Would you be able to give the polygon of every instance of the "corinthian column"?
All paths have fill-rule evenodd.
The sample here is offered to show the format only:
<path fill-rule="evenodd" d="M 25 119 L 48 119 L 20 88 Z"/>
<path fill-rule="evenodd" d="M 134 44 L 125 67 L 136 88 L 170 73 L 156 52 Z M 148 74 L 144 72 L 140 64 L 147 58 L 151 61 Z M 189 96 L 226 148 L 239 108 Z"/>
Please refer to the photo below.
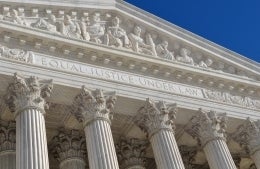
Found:
<path fill-rule="evenodd" d="M 175 119 L 176 109 L 176 104 L 167 106 L 164 102 L 160 101 L 161 102 L 155 102 L 151 99 L 147 99 L 145 104 L 138 112 L 136 124 L 147 133 L 152 146 L 156 162 L 158 169 L 184 169 L 184 165 L 174 136 L 174 124 L 173 120 Z"/>
<path fill-rule="evenodd" d="M 16 138 L 15 131 L 15 123 L 13 122 L 7 122 L 1 121 L 0 134 L 0 169 L 16 169 L 15 160 L 16 162 L 15 153 L 15 136 Z"/>
<path fill-rule="evenodd" d="M 49 164 L 47 147 L 46 132 L 44 115 L 45 113 L 44 109 L 45 105 L 45 97 L 49 96 L 52 89 L 52 82 L 50 81 L 39 80 L 35 77 L 25 78 L 16 74 L 15 75 L 13 81 L 8 88 L 8 96 L 6 97 L 6 101 L 9 106 L 10 110 L 15 113 L 16 118 L 16 163 L 17 169 L 49 169 Z"/>
<path fill-rule="evenodd" d="M 146 152 L 145 151 L 147 147 L 148 143 L 147 141 L 139 140 L 135 138 L 131 138 L 127 139 L 122 137 L 118 144 L 116 144 L 117 157 L 118 155 L 120 165 L 120 169 L 145 169 L 145 164 L 146 158 L 144 157 Z"/>
<path fill-rule="evenodd" d="M 75 130 L 66 131 L 64 130 L 59 132 L 59 134 L 52 139 L 50 149 L 54 156 L 59 162 L 59 168 L 62 169 L 85 169 L 86 163 L 85 164 L 86 152 L 86 143 L 85 138 L 80 135 L 79 131 Z"/>
<path fill-rule="evenodd" d="M 83 86 L 79 95 L 76 96 L 72 107 L 72 112 L 80 122 L 83 122 L 86 137 L 87 147 L 89 162 L 90 169 L 119 169 L 112 133 L 111 128 L 110 129 L 112 114 L 112 110 L 114 106 L 116 98 L 114 94 L 105 94 L 100 90 L 91 91 L 87 89 Z"/>
<path fill-rule="evenodd" d="M 233 139 L 239 143 L 239 144 L 245 148 L 250 155 L 255 164 L 257 168 L 258 169 L 260 169 L 260 121 L 252 121 L 252 120 L 248 118 L 245 123 L 239 126 L 233 136 Z"/>
<path fill-rule="evenodd" d="M 208 112 L 203 112 L 200 108 L 197 115 L 192 117 L 192 118 L 190 122 L 190 129 L 189 127 L 187 131 L 192 137 L 197 138 L 205 153 L 210 167 L 210 169 L 236 169 L 236 167 L 227 146 L 226 141 L 225 128 L 226 130 L 226 123 L 227 119 L 225 114 L 221 114 L 217 115 L 216 113 L 212 111 Z"/>

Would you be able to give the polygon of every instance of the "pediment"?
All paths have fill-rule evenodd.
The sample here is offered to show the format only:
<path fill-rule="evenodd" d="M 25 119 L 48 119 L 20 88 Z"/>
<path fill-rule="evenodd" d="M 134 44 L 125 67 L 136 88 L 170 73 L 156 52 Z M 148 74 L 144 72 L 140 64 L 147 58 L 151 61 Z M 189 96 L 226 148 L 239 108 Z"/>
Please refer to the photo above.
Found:
<path fill-rule="evenodd" d="M 222 90 L 224 88 L 233 92 L 234 89 L 242 95 L 245 92 L 253 97 L 259 97 L 259 93 L 260 69 L 259 64 L 212 43 L 150 14 L 121 1 L 116 2 L 111 6 L 91 6 L 75 4 L 71 4 L 47 3 L 43 0 L 39 0 L 34 4 L 30 2 L 25 7 L 23 2 L 19 7 L 19 0 L 14 0 L 10 1 L 2 1 L 0 15 L 1 41 L 18 46 L 23 46 L 29 50 L 44 52 L 45 50 L 61 57 L 81 58 L 85 56 L 90 57 L 90 60 L 95 61 L 100 60 L 99 55 L 102 59 L 102 64 L 108 66 L 108 63 L 113 63 L 118 67 L 132 71 L 138 71 L 142 73 L 151 73 L 151 76 L 160 76 L 164 78 L 169 78 L 200 86 L 202 83 L 208 87 L 217 87 Z"/>

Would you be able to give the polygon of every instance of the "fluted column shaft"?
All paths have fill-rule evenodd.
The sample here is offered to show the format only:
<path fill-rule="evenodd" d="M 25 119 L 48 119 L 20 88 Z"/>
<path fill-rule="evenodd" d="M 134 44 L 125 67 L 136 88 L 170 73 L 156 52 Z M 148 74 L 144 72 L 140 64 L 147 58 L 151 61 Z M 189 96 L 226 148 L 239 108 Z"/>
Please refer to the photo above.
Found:
<path fill-rule="evenodd" d="M 112 113 L 116 99 L 115 93 L 105 93 L 101 90 L 97 89 L 93 91 L 86 88 L 83 85 L 81 91 L 75 98 L 72 107 L 72 112 L 79 121 L 83 123 L 86 139 L 88 156 L 89 160 L 89 165 L 90 169 L 119 169 L 119 166 L 116 154 L 115 147 L 112 135 L 111 127 L 110 126 L 112 117 Z"/>
<path fill-rule="evenodd" d="M 228 149 L 226 142 L 226 128 L 227 118 L 225 113 L 223 114 L 219 114 L 213 111 L 205 112 L 200 109 L 197 113 L 197 115 L 193 116 L 190 122 L 190 126 L 186 128 L 187 133 L 188 133 L 195 138 L 199 140 L 200 145 L 202 146 L 209 164 L 210 168 L 211 169 L 236 169 L 235 163 L 234 162 Z"/>
<path fill-rule="evenodd" d="M 32 77 L 26 78 L 18 74 L 14 75 L 13 83 L 9 84 L 8 90 L 8 94 L 6 97 L 6 102 L 10 110 L 15 114 L 16 118 L 16 165 L 17 169 L 49 169 L 49 163 L 47 147 L 47 141 L 46 134 L 45 121 L 44 117 L 45 111 L 44 109 L 46 105 L 45 98 L 49 96 L 51 92 L 52 88 L 52 80 L 40 80 L 36 77 Z"/>
<path fill-rule="evenodd" d="M 165 130 L 161 130 L 153 135 L 150 139 L 150 140 L 153 150 L 156 162 L 158 169 L 184 169 L 184 167 L 180 153 L 175 139 L 174 134 L 172 131 Z"/>
<path fill-rule="evenodd" d="M 15 150 L 11 151 L 5 151 L 0 153 L 0 169 L 16 169 L 16 155 Z"/>
<path fill-rule="evenodd" d="M 86 126 L 84 130 L 85 130 L 86 139 L 89 162 L 90 169 L 119 169 L 119 167 L 115 150 L 114 143 L 111 130 L 110 125 L 107 121 L 103 120 L 96 120 Z"/>
<path fill-rule="evenodd" d="M 260 150 L 256 151 L 253 155 L 252 153 L 251 157 L 253 160 L 257 168 L 258 169 L 260 169 Z"/>
<path fill-rule="evenodd" d="M 70 158 L 72 159 L 67 159 L 61 162 L 60 165 L 60 169 L 85 169 L 86 164 L 84 160 L 83 159 L 75 158 Z"/>
<path fill-rule="evenodd" d="M 210 169 L 236 169 L 236 167 L 233 160 L 231 155 L 229 151 L 225 141 L 220 139 L 215 139 L 217 140 L 213 140 L 206 144 L 203 149 L 204 151 L 210 167 Z"/>
<path fill-rule="evenodd" d="M 16 139 L 16 148 L 17 146 L 16 155 L 16 162 L 18 169 L 49 169 L 49 165 L 47 145 L 45 122 L 45 120 L 43 115 L 39 110 L 31 108 L 33 109 L 29 109 L 25 110 L 17 115 L 16 120 L 16 128 L 17 132 Z"/>
<path fill-rule="evenodd" d="M 158 169 L 184 169 L 184 165 L 174 136 L 174 121 L 176 117 L 176 104 L 166 105 L 166 103 L 161 101 L 156 102 L 148 98 L 145 104 L 138 112 L 138 116 L 136 121 L 137 125 L 147 133 L 152 146 L 157 166 Z"/>

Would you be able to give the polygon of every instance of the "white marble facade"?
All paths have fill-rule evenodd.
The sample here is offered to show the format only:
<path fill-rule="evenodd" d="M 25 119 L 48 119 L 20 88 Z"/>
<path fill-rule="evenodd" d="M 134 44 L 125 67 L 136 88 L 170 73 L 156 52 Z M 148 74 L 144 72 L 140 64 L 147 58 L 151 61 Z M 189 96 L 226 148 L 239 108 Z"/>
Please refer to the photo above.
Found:
<path fill-rule="evenodd" d="M 120 0 L 86 0 L 72 1 L 52 0 L 48 1 L 42 0 L 25 1 L 21 0 L 0 0 L 0 169 L 247 169 L 260 168 L 260 65 L 246 58 L 210 42 Z"/>

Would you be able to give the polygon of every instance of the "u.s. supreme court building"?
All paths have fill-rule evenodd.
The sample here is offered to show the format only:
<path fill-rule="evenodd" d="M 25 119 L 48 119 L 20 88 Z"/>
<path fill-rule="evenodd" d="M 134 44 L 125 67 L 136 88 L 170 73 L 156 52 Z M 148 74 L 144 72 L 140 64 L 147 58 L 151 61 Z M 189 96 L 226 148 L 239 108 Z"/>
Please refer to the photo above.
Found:
<path fill-rule="evenodd" d="M 121 0 L 0 0 L 0 169 L 260 169 L 260 118 L 260 68 L 259 64 L 178 27 Z"/>

